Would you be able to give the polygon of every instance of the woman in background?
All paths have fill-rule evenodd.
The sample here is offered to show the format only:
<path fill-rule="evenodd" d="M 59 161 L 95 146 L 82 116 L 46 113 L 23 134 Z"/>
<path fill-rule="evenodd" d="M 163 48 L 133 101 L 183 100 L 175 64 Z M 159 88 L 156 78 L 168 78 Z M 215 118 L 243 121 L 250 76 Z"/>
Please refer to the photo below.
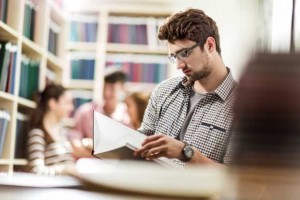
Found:
<path fill-rule="evenodd" d="M 30 172 L 42 175 L 66 175 L 72 172 L 75 168 L 75 160 L 72 155 L 72 148 L 63 132 L 61 121 L 63 118 L 68 117 L 70 113 L 74 108 L 71 94 L 62 86 L 53 84 L 46 87 L 38 96 L 36 101 L 37 105 L 30 122 L 30 129 L 28 137 L 28 155 L 29 163 L 28 163 Z"/>
<path fill-rule="evenodd" d="M 141 126 L 141 122 L 142 122 L 145 110 L 148 103 L 149 97 L 149 95 L 141 92 L 136 92 L 127 96 L 125 100 L 126 106 L 127 104 L 128 114 L 130 119 L 130 123 L 132 127 L 132 128 L 137 129 Z"/>

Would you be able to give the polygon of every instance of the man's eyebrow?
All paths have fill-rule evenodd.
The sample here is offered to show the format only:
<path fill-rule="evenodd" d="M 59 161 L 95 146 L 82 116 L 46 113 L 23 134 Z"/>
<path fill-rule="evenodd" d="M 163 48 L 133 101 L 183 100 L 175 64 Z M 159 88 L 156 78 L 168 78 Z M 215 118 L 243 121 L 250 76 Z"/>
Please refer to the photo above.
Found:
<path fill-rule="evenodd" d="M 178 54 L 179 52 L 182 52 L 190 48 L 189 47 L 183 48 L 175 52 L 175 54 L 173 54 L 173 55 Z M 172 54 L 171 54 L 172 55 Z"/>

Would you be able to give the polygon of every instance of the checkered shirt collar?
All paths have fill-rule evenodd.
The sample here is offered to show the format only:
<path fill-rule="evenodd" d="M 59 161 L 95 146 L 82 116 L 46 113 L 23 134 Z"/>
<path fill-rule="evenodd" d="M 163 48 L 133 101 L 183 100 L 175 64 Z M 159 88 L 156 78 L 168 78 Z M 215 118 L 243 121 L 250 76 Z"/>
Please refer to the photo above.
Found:
<path fill-rule="evenodd" d="M 231 71 L 229 68 L 227 68 L 228 74 L 224 81 L 221 83 L 213 93 L 217 94 L 223 101 L 225 101 L 230 93 L 230 92 L 236 83 L 236 82 L 233 78 Z M 190 89 L 192 86 L 192 82 L 190 82 L 186 76 L 184 76 L 181 81 L 181 85 L 185 87 L 186 89 L 190 90 Z"/>

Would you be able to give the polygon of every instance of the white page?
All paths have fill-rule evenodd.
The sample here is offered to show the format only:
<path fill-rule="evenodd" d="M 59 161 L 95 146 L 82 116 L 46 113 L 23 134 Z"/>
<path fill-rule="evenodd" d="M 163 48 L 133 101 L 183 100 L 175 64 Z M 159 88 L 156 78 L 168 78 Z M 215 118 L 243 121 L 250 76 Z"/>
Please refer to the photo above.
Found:
<path fill-rule="evenodd" d="M 106 154 L 102 156 L 107 158 L 118 159 L 119 155 L 121 159 L 123 157 L 129 158 L 133 157 L 133 153 L 128 149 L 135 150 L 140 148 L 143 141 L 145 140 L 146 136 L 108 117 L 104 115 L 94 111 L 94 155 L 104 153 Z M 161 157 L 153 160 L 156 162 L 164 166 L 177 168 L 178 166 L 174 163 L 174 159 L 169 159 L 165 157 Z"/>
<path fill-rule="evenodd" d="M 95 154 L 108 151 L 119 147 L 126 146 L 127 141 L 130 141 L 130 144 L 137 148 L 141 145 L 142 141 L 146 138 L 146 136 L 112 119 L 107 117 L 104 115 L 97 112 L 94 112 L 94 152 Z"/>

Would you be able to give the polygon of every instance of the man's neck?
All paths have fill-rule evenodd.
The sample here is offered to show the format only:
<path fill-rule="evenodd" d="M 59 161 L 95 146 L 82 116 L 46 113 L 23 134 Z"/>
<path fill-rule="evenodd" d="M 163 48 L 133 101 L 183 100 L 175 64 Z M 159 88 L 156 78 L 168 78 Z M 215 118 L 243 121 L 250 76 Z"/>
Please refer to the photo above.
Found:
<path fill-rule="evenodd" d="M 194 90 L 198 93 L 206 93 L 215 91 L 218 86 L 222 83 L 227 76 L 228 74 L 227 68 L 224 66 L 219 66 L 221 67 L 217 70 L 213 71 L 206 77 L 200 80 L 195 81 L 193 85 Z"/>

